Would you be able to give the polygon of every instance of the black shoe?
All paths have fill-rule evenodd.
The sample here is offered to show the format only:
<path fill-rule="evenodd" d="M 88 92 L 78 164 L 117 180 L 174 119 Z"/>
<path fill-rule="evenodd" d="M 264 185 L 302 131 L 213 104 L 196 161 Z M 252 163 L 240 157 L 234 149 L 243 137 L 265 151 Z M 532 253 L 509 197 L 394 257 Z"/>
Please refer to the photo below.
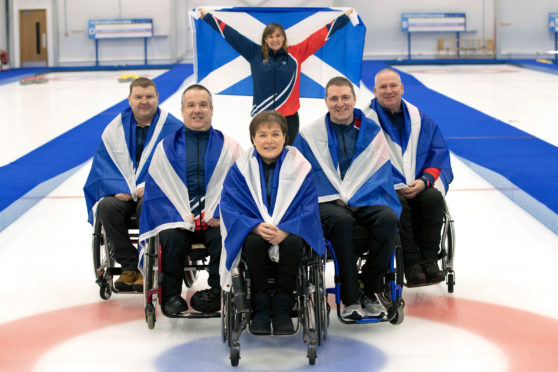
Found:
<path fill-rule="evenodd" d="M 437 260 L 433 259 L 425 262 L 423 266 L 424 266 L 424 271 L 426 275 L 426 281 L 430 284 L 437 283 L 441 282 L 445 280 L 445 275 L 443 271 L 441 271 L 438 265 Z"/>
<path fill-rule="evenodd" d="M 405 268 L 405 274 L 407 286 L 411 287 L 414 286 L 418 286 L 426 284 L 426 276 L 420 263 L 415 263 Z"/>
<path fill-rule="evenodd" d="M 292 306 L 291 297 L 287 295 L 274 295 L 272 302 L 272 317 L 273 335 L 289 335 L 294 333 L 294 327 L 291 318 L 291 314 Z"/>
<path fill-rule="evenodd" d="M 271 328 L 270 305 L 269 296 L 266 294 L 255 293 L 251 301 L 252 302 L 253 314 L 249 327 L 251 333 L 257 335 L 271 335 Z"/>
<path fill-rule="evenodd" d="M 188 310 L 188 306 L 186 301 L 179 295 L 175 295 L 170 298 L 164 302 L 164 310 L 167 314 L 174 315 L 185 311 Z"/>
<path fill-rule="evenodd" d="M 272 319 L 273 335 L 292 335 L 294 332 L 294 327 L 289 311 L 289 313 L 278 314 L 274 314 Z"/>
<path fill-rule="evenodd" d="M 204 313 L 211 313 L 218 312 L 221 307 L 221 289 L 210 288 L 200 291 L 198 291 L 191 296 L 190 303 L 191 307 L 195 310 Z"/>
<path fill-rule="evenodd" d="M 269 312 L 261 311 L 263 312 L 255 312 L 250 322 L 249 328 L 251 333 L 255 335 L 271 335 L 271 320 Z"/>

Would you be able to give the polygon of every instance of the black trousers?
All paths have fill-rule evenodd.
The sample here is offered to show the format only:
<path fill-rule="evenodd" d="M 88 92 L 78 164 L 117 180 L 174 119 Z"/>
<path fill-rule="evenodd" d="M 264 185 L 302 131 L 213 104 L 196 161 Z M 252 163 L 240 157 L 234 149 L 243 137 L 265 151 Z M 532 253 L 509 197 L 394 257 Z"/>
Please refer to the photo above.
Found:
<path fill-rule="evenodd" d="M 401 230 L 400 233 L 404 259 L 406 266 L 412 265 L 420 261 L 426 260 L 437 259 L 443 222 L 443 217 L 445 209 L 445 201 L 443 196 L 436 188 L 428 188 L 412 199 L 406 199 L 398 193 L 399 200 L 402 206 L 402 211 L 400 219 Z"/>
<path fill-rule="evenodd" d="M 120 264 L 123 270 L 137 270 L 138 262 L 138 251 L 131 242 L 128 232 L 130 218 L 134 213 L 138 222 L 140 217 L 142 204 L 142 197 L 136 202 L 132 201 L 122 201 L 113 196 L 107 196 L 100 201 L 97 208 L 97 218 L 99 218 L 106 234 L 107 239 L 113 246 L 116 261 Z"/>
<path fill-rule="evenodd" d="M 286 116 L 288 131 L 288 138 L 287 145 L 292 145 L 299 132 L 299 119 L 298 112 L 296 112 L 296 113 L 292 115 Z"/>
<path fill-rule="evenodd" d="M 284 241 L 279 244 L 279 255 L 278 270 L 276 280 L 276 294 L 283 295 L 291 295 L 295 289 L 297 269 L 301 259 L 304 247 L 304 243 L 303 239 L 296 235 L 290 234 Z M 267 279 L 269 275 L 267 271 L 267 264 L 269 260 L 268 251 L 270 244 L 260 236 L 251 232 L 245 240 L 242 254 L 247 264 L 250 275 L 252 290 L 252 295 L 257 294 L 268 294 L 268 289 Z"/>
<path fill-rule="evenodd" d="M 175 229 L 165 230 L 159 233 L 159 239 L 162 247 L 163 263 L 162 269 L 164 274 L 163 289 L 163 298 L 165 300 L 175 295 L 180 295 L 182 288 L 182 283 L 184 276 L 184 263 L 187 255 L 190 253 L 192 244 L 196 242 L 203 242 L 209 253 L 209 259 L 208 272 L 209 270 L 208 285 L 212 288 L 220 289 L 219 264 L 222 244 L 220 231 L 219 227 L 210 227 L 206 230 L 192 232 L 187 230 Z"/>
<path fill-rule="evenodd" d="M 341 279 L 341 299 L 344 304 L 349 305 L 359 302 L 359 291 L 356 262 L 358 258 L 354 248 L 353 233 L 354 224 L 359 224 L 366 228 L 371 235 L 369 255 L 366 263 L 362 269 L 362 279 L 365 293 L 377 293 L 383 291 L 383 275 L 388 271 L 396 240 L 398 223 L 397 217 L 391 208 L 384 206 L 372 206 L 362 207 L 353 213 L 347 208 L 339 206 L 334 202 L 319 204 L 319 210 L 325 237 L 331 242 L 338 261 Z"/>

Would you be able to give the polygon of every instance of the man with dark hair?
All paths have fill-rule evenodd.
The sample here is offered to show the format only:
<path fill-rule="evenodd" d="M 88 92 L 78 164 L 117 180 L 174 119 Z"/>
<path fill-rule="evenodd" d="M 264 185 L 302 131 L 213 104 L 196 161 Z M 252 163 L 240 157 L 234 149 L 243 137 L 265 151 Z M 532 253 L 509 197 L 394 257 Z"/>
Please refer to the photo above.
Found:
<path fill-rule="evenodd" d="M 406 282 L 409 287 L 442 282 L 446 277 L 437 264 L 445 206 L 444 195 L 453 178 L 448 148 L 438 127 L 433 120 L 414 106 L 401 98 L 404 92 L 400 76 L 395 70 L 387 68 L 378 72 L 375 77 L 374 97 L 366 113 L 367 116 L 380 123 L 390 149 L 390 155 L 393 166 L 393 177 L 399 200 L 403 208 L 400 219 L 400 233 L 403 251 Z"/>
<path fill-rule="evenodd" d="M 343 77 L 335 77 L 327 83 L 325 102 L 329 112 L 315 122 L 302 128 L 294 144 L 311 163 L 318 189 L 319 210 L 325 236 L 332 244 L 338 260 L 341 279 L 341 296 L 344 307 L 341 314 L 344 319 L 358 320 L 366 316 L 380 316 L 385 310 L 379 301 L 376 294 L 384 291 L 384 278 L 387 273 L 395 244 L 400 207 L 393 186 L 391 166 L 387 144 L 378 124 L 365 117 L 361 110 L 355 109 L 356 97 L 351 81 Z M 353 228 L 355 223 L 364 226 L 371 235 L 368 260 L 362 269 L 361 281 L 364 286 L 363 294 L 359 292 L 355 250 L 353 244 Z"/>
<path fill-rule="evenodd" d="M 156 149 L 146 180 L 146 189 L 140 225 L 140 243 L 143 247 L 151 236 L 159 235 L 163 257 L 163 311 L 169 315 L 181 313 L 188 309 L 188 304 L 181 294 L 185 258 L 191 251 L 192 243 L 202 241 L 209 251 L 209 288 L 195 293 L 189 302 L 194 310 L 206 313 L 218 311 L 221 303 L 220 296 L 221 292 L 219 272 L 219 266 L 221 251 L 220 218 L 218 209 L 223 181 L 229 168 L 242 153 L 240 146 L 231 138 L 212 127 L 213 106 L 211 94 L 204 86 L 196 84 L 186 88 L 182 95 L 181 111 L 184 122 L 182 128 L 163 140 Z"/>
<path fill-rule="evenodd" d="M 84 188 L 89 222 L 93 223 L 94 218 L 99 218 L 106 234 L 107 240 L 112 244 L 115 260 L 121 265 L 122 271 L 114 287 L 120 291 L 143 291 L 143 278 L 137 269 L 138 263 L 138 251 L 131 242 L 128 233 L 128 222 L 131 216 L 136 215 L 138 222 L 141 209 L 145 178 L 155 147 L 165 136 L 181 127 L 181 122 L 169 113 L 158 107 L 158 94 L 155 83 L 151 79 L 140 77 L 131 83 L 128 99 L 130 107 L 117 116 L 104 130 L 101 142 L 94 156 L 92 166 Z"/>

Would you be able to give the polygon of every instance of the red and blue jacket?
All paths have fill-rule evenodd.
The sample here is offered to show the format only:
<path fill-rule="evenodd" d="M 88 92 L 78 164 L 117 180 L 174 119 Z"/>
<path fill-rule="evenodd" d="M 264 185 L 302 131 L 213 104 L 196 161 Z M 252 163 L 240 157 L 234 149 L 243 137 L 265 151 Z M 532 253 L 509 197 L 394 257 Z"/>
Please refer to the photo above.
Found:
<path fill-rule="evenodd" d="M 251 117 L 264 110 L 274 110 L 286 116 L 295 114 L 300 106 L 299 94 L 301 66 L 304 61 L 322 47 L 335 32 L 345 26 L 350 18 L 344 14 L 323 27 L 298 44 L 288 47 L 288 54 L 282 49 L 275 53 L 270 51 L 267 63 L 263 58 L 261 45 L 255 43 L 238 32 L 208 12 L 203 19 L 207 23 L 223 36 L 226 41 L 242 56 L 249 62 L 253 81 L 253 104 Z"/>

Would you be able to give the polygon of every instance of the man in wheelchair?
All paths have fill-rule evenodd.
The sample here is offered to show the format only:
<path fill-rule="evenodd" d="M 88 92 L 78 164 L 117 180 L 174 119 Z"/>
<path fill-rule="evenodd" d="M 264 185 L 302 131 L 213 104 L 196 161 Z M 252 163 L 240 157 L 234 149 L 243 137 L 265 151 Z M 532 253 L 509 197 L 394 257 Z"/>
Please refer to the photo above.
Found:
<path fill-rule="evenodd" d="M 326 239 L 331 242 L 339 264 L 341 280 L 341 299 L 344 305 L 342 317 L 348 320 L 359 320 L 366 316 L 377 316 L 386 311 L 375 295 L 384 291 L 383 278 L 388 270 L 395 245 L 400 207 L 394 188 L 387 144 L 378 124 L 367 118 L 360 109 L 355 109 L 356 97 L 352 83 L 344 77 L 335 77 L 330 80 L 326 86 L 325 102 L 329 112 L 315 122 L 302 128 L 294 144 L 311 163 L 318 188 L 320 218 Z M 357 275 L 356 259 L 353 242 L 353 230 L 355 223 L 364 226 L 370 233 L 370 254 L 362 271 L 363 293 L 360 293 Z"/>
<path fill-rule="evenodd" d="M 89 222 L 93 224 L 94 218 L 98 218 L 103 226 L 107 239 L 112 245 L 115 259 L 121 266 L 121 275 L 115 283 L 115 288 L 120 291 L 143 291 L 143 277 L 138 271 L 138 251 L 132 243 L 128 233 L 129 225 L 132 214 L 139 221 L 144 191 L 144 181 L 155 147 L 166 135 L 175 131 L 183 125 L 180 121 L 169 113 L 158 107 L 158 94 L 155 83 L 150 79 L 141 77 L 131 82 L 128 100 L 130 106 L 109 123 L 102 135 L 102 139 L 94 156 L 92 166 L 84 188 Z"/>
<path fill-rule="evenodd" d="M 323 236 L 319 217 L 316 188 L 310 164 L 295 148 L 286 145 L 288 140 L 286 119 L 279 113 L 272 111 L 264 111 L 254 116 L 250 124 L 250 137 L 254 147 L 247 151 L 231 168 L 225 180 L 221 201 L 222 228 L 224 240 L 224 257 L 221 267 L 223 288 L 231 290 L 231 271 L 237 267 L 242 254 L 246 263 L 250 278 L 252 316 L 249 328 L 252 334 L 263 335 L 276 335 L 289 335 L 294 333 L 291 312 L 298 268 L 303 254 L 305 242 L 319 253 L 324 254 Z M 275 293 L 270 297 L 267 279 L 269 275 L 267 262 L 277 262 L 277 273 L 275 278 Z"/>
<path fill-rule="evenodd" d="M 143 248 L 149 238 L 158 235 L 162 246 L 163 296 L 163 306 L 166 313 L 172 315 L 186 311 L 188 307 L 186 300 L 181 297 L 184 263 L 194 241 L 200 239 L 208 250 L 210 258 L 208 267 L 209 275 L 208 282 L 210 289 L 198 291 L 192 296 L 190 303 L 193 309 L 205 313 L 218 311 L 221 304 L 220 297 L 219 262 L 221 251 L 220 221 L 218 211 L 218 207 L 223 181 L 229 168 L 243 151 L 233 139 L 212 127 L 212 118 L 213 110 L 211 93 L 202 85 L 191 85 L 183 91 L 181 112 L 184 120 L 182 128 L 164 139 L 156 149 L 147 177 L 143 207 L 140 223 L 140 242 Z"/>
<path fill-rule="evenodd" d="M 399 73 L 392 69 L 383 69 L 376 74 L 374 92 L 376 98 L 372 100 L 366 115 L 381 125 L 390 149 L 390 155 L 393 166 L 394 183 L 402 209 L 400 220 L 400 233 L 403 252 L 406 282 L 409 287 L 441 282 L 445 279 L 445 275 L 438 265 L 438 257 L 444 213 L 446 209 L 444 195 L 453 177 L 448 149 L 442 134 L 437 125 L 431 118 L 401 97 L 404 91 Z"/>

